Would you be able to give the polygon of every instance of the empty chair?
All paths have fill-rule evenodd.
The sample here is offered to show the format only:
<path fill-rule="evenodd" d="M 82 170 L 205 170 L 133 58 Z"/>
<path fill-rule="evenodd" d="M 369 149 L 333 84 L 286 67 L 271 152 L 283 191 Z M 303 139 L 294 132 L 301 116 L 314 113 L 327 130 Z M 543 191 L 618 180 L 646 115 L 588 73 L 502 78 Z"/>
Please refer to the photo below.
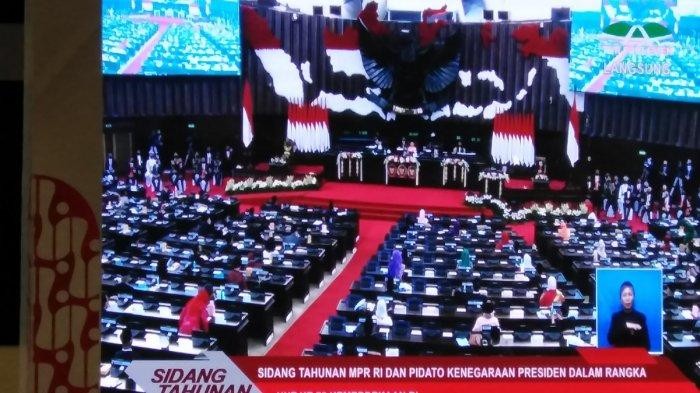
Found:
<path fill-rule="evenodd" d="M 425 275 L 425 265 L 422 263 L 413 263 L 411 266 L 412 275 L 415 276 L 421 276 Z"/>
<path fill-rule="evenodd" d="M 350 294 L 345 300 L 346 305 L 351 308 L 354 308 L 360 300 L 364 299 L 363 298 L 362 296 L 355 294 Z"/>
<path fill-rule="evenodd" d="M 373 287 L 375 282 L 374 278 L 371 276 L 362 276 L 360 280 L 360 287 L 365 289 Z"/>
<path fill-rule="evenodd" d="M 398 320 L 396 321 L 395 321 L 392 328 L 394 336 L 399 337 L 404 337 L 409 335 L 411 330 L 411 325 L 408 321 L 402 320 Z"/>
<path fill-rule="evenodd" d="M 331 316 L 329 320 L 329 331 L 336 332 L 344 331 L 345 329 L 345 324 L 347 320 L 345 317 L 341 316 Z"/>
<path fill-rule="evenodd" d="M 210 340 L 209 335 L 203 331 L 195 330 L 192 333 L 192 343 L 194 347 L 199 348 L 205 348 L 209 346 Z"/>
<path fill-rule="evenodd" d="M 422 299 L 421 299 L 417 297 L 411 297 L 407 299 L 407 309 L 410 311 L 414 312 L 418 312 L 421 310 L 422 306 Z"/>
<path fill-rule="evenodd" d="M 427 338 L 428 339 L 436 339 L 441 337 L 442 335 L 442 330 L 440 326 L 435 322 L 431 321 L 432 322 L 428 322 L 423 326 L 422 331 L 423 337 Z"/>
<path fill-rule="evenodd" d="M 425 292 L 426 286 L 426 284 L 425 280 L 421 279 L 414 279 L 412 282 L 412 288 L 414 292 Z"/>

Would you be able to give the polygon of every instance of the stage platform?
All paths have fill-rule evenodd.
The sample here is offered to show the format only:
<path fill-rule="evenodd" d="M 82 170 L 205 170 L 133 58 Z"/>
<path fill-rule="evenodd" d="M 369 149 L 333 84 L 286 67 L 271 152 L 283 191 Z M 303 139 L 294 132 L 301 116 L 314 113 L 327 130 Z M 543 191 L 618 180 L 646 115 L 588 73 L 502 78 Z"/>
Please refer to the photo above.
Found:
<path fill-rule="evenodd" d="M 422 208 L 433 214 L 460 215 L 469 215 L 478 214 L 482 210 L 467 208 L 464 204 L 464 191 L 460 190 L 426 187 L 410 187 L 325 181 L 319 190 L 310 191 L 249 194 L 237 195 L 238 200 L 245 206 L 259 205 L 269 199 L 272 195 L 276 195 L 280 201 L 312 205 L 328 205 L 331 200 L 337 206 L 358 209 L 363 218 L 391 220 L 396 220 L 407 212 L 417 212 Z"/>
<path fill-rule="evenodd" d="M 505 184 L 502 195 L 502 199 L 512 204 L 518 204 L 528 202 L 543 202 L 547 201 L 558 202 L 564 202 L 568 201 L 575 202 L 582 202 L 586 197 L 585 190 L 578 188 L 568 187 L 565 181 L 552 179 L 549 184 L 549 188 L 536 188 L 531 179 L 512 179 Z"/>

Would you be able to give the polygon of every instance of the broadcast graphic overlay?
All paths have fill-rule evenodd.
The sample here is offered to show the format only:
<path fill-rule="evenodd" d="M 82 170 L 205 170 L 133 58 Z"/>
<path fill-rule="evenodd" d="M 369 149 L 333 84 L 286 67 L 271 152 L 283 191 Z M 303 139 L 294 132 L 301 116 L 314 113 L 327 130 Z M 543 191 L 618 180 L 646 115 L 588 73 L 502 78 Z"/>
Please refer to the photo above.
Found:
<path fill-rule="evenodd" d="M 663 327 L 662 312 L 663 308 L 662 273 L 661 269 L 596 269 L 597 327 L 599 348 L 628 347 L 645 347 L 650 353 L 659 354 L 663 352 Z"/>
<path fill-rule="evenodd" d="M 385 392 L 422 393 L 462 391 L 466 388 L 487 392 L 503 391 L 517 386 L 519 391 L 535 392 L 545 388 L 564 388 L 568 392 L 584 392 L 594 388 L 604 391 L 634 388 L 634 392 L 652 392 L 662 388 L 671 389 L 675 392 L 691 392 L 697 389 L 683 377 L 670 360 L 664 357 L 652 357 L 637 347 L 603 351 L 596 349 L 581 349 L 578 356 L 565 357 L 512 357 L 508 358 L 418 357 L 389 358 L 379 357 L 301 357 L 228 357 L 220 352 L 206 352 L 206 359 L 175 361 L 135 360 L 125 371 L 146 393 L 211 393 L 356 392 Z"/>
<path fill-rule="evenodd" d="M 582 92 L 692 102 L 700 102 L 700 65 L 696 60 L 700 54 L 700 2 L 692 0 L 653 1 L 637 0 L 620 1 L 615 0 L 594 0 L 578 4 L 572 11 L 570 66 L 571 90 Z"/>
<path fill-rule="evenodd" d="M 141 75 L 154 76 L 177 75 L 241 75 L 241 47 L 239 5 L 238 0 L 104 0 L 102 7 L 102 70 L 105 75 Z"/>

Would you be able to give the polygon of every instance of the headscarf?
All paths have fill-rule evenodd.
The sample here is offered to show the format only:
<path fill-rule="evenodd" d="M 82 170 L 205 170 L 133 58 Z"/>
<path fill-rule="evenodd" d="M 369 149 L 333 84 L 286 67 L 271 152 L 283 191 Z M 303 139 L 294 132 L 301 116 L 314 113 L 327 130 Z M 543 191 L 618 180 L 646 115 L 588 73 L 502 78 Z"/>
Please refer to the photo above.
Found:
<path fill-rule="evenodd" d="M 597 243 L 597 245 L 596 250 L 603 255 L 605 255 L 606 251 L 606 249 L 605 242 L 601 239 L 599 239 Z"/>
<path fill-rule="evenodd" d="M 388 317 L 387 305 L 385 300 L 383 299 L 379 299 L 376 306 L 375 315 L 376 316 L 379 321 Z"/>
<path fill-rule="evenodd" d="M 547 290 L 549 291 L 553 290 L 557 290 L 557 281 L 555 277 L 553 276 L 549 276 L 547 280 Z"/>
<path fill-rule="evenodd" d="M 532 265 L 532 260 L 531 256 L 527 253 L 526 252 L 523 256 L 523 262 L 521 265 L 521 271 L 525 271 L 526 269 L 530 269 L 534 268 L 533 263 Z"/>
<path fill-rule="evenodd" d="M 419 212 L 417 220 L 417 223 L 421 224 L 425 224 L 429 221 L 428 220 L 426 216 L 426 213 L 424 209 L 420 209 Z"/>
<path fill-rule="evenodd" d="M 189 300 L 184 307 L 180 315 L 179 324 L 179 332 L 185 334 L 190 334 L 194 330 L 199 330 L 208 331 L 208 325 L 205 320 L 202 320 L 201 316 L 207 311 L 207 307 L 210 301 L 210 293 L 204 288 L 200 288 L 196 296 Z"/>
<path fill-rule="evenodd" d="M 464 268 L 472 266 L 471 265 L 471 261 L 470 254 L 468 248 L 465 247 L 462 252 L 460 257 L 459 266 L 460 267 Z"/>
<path fill-rule="evenodd" d="M 558 230 L 558 234 L 564 241 L 568 241 L 570 237 L 570 231 L 565 221 L 563 219 L 560 223 L 559 229 Z"/>
<path fill-rule="evenodd" d="M 375 311 L 376 322 L 378 325 L 389 326 L 393 325 L 391 317 L 388 314 L 386 300 L 382 299 L 378 299 Z"/>
<path fill-rule="evenodd" d="M 389 278 L 394 279 L 401 279 L 404 269 L 403 260 L 400 250 L 393 250 L 391 258 L 388 269 L 388 274 Z"/>

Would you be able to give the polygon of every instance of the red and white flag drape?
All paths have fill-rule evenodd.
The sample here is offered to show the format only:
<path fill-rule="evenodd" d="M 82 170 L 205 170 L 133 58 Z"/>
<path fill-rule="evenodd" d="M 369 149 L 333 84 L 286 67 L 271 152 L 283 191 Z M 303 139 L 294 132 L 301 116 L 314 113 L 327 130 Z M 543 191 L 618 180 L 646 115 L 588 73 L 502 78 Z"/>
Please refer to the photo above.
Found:
<path fill-rule="evenodd" d="M 246 78 L 244 85 L 243 93 L 242 112 L 242 141 L 245 147 L 247 147 L 252 143 L 254 131 L 253 126 L 253 102 L 250 84 Z"/>
<path fill-rule="evenodd" d="M 579 145 L 580 129 L 579 114 L 577 110 L 575 96 L 570 111 L 570 117 L 568 127 L 566 153 L 572 167 L 579 159 Z"/>
<path fill-rule="evenodd" d="M 293 103 L 302 103 L 304 99 L 304 87 L 299 68 L 292 60 L 290 55 L 283 50 L 281 43 L 271 30 L 266 20 L 251 7 L 243 7 L 243 17 L 244 37 L 248 43 L 254 50 L 256 55 L 260 60 L 263 67 L 272 79 L 273 87 L 276 93 Z"/>
<path fill-rule="evenodd" d="M 289 104 L 288 109 L 287 137 L 295 142 L 298 149 L 302 152 L 324 152 L 330 149 L 330 142 L 328 122 L 328 110 L 319 106 L 301 104 L 303 105 Z"/>
<path fill-rule="evenodd" d="M 326 27 L 324 31 L 324 38 L 326 53 L 330 59 L 330 63 L 334 72 L 338 73 L 343 72 L 348 76 L 357 75 L 363 76 L 367 78 L 359 48 L 359 40 L 358 31 L 351 26 L 344 29 L 343 34 L 336 34 L 332 32 Z"/>
<path fill-rule="evenodd" d="M 494 118 L 494 126 L 492 138 L 491 151 L 492 158 L 495 163 L 523 166 L 533 166 L 535 162 L 535 155 L 534 142 L 535 138 L 534 121 L 534 115 L 501 114 Z"/>

